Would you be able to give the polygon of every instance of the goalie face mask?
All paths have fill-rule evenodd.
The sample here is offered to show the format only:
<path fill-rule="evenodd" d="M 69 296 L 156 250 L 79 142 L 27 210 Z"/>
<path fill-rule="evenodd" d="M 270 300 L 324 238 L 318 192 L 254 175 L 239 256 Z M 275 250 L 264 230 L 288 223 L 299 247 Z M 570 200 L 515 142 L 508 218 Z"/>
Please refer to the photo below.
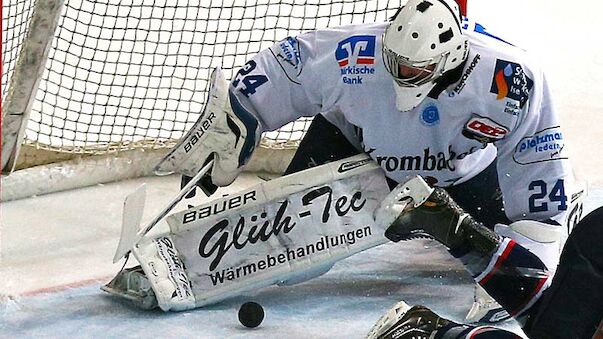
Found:
<path fill-rule="evenodd" d="M 466 60 L 468 53 L 468 40 L 461 32 L 460 23 L 461 18 L 458 6 L 454 0 L 410 0 L 394 17 L 382 37 L 382 56 L 386 68 L 393 78 L 396 94 L 396 108 L 401 111 L 408 111 L 418 106 L 436 84 L 436 80 L 443 74 L 459 66 Z"/>

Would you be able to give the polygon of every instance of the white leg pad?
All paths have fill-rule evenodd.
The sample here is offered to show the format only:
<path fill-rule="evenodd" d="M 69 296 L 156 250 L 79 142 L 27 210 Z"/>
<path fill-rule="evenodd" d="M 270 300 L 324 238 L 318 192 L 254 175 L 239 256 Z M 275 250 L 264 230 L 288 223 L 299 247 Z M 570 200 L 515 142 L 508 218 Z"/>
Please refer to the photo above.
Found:
<path fill-rule="evenodd" d="M 374 221 L 374 213 L 389 190 L 382 170 L 364 154 L 269 181 L 245 190 L 169 216 L 170 233 L 153 238 L 146 238 L 133 250 L 158 297 L 158 303 L 163 310 L 182 310 L 214 303 L 245 292 L 275 284 L 289 284 L 301 282 L 326 272 L 334 263 L 361 251 L 388 242 L 384 235 L 384 228 Z"/>

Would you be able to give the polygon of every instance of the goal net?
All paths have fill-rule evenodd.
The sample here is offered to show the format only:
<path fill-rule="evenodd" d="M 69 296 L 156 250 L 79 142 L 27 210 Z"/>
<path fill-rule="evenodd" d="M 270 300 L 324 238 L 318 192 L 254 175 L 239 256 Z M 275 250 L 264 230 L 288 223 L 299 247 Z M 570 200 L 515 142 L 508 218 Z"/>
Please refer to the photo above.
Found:
<path fill-rule="evenodd" d="M 21 111 L 27 119 L 20 153 L 15 164 L 18 169 L 88 156 L 107 166 L 106 158 L 115 158 L 130 152 L 147 155 L 156 154 L 154 161 L 177 142 L 198 118 L 207 96 L 208 82 L 212 68 L 220 66 L 228 80 L 253 55 L 285 37 L 310 30 L 354 23 L 385 21 L 406 1 L 316 0 L 213 0 L 15 0 L 2 3 L 2 68 L 3 142 L 7 142 L 4 131 L 6 116 L 5 108 Z M 270 160 L 275 158 L 273 150 L 294 149 L 309 124 L 309 119 L 302 119 L 273 132 L 265 133 L 260 144 L 264 150 L 270 150 Z M 20 72 L 19 67 L 33 57 L 39 58 L 40 68 L 38 72 Z M 33 46 L 47 43 L 46 56 L 39 52 L 26 52 L 28 43 Z M 253 159 L 259 164 L 269 162 L 265 159 Z M 129 160 L 125 167 L 141 162 Z M 20 102 L 21 108 L 13 109 L 15 101 Z M 41 37 L 45 32 L 49 37 L 46 43 Z M 260 165 L 255 169 L 273 171 Z M 23 87 L 32 89 L 29 94 Z"/>

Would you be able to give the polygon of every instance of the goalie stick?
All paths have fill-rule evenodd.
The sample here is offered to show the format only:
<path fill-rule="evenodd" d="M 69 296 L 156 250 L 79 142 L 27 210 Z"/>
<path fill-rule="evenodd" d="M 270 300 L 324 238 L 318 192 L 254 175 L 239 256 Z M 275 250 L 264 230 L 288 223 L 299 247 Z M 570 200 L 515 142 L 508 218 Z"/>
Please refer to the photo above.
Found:
<path fill-rule="evenodd" d="M 115 263 L 127 255 L 136 244 L 158 223 L 172 210 L 177 203 L 195 187 L 197 182 L 210 170 L 213 164 L 213 160 L 211 160 L 182 188 L 175 198 L 143 228 L 139 229 L 146 198 L 146 187 L 143 183 L 137 190 L 126 197 L 124 204 L 121 233 L 119 242 L 112 262 Z"/>

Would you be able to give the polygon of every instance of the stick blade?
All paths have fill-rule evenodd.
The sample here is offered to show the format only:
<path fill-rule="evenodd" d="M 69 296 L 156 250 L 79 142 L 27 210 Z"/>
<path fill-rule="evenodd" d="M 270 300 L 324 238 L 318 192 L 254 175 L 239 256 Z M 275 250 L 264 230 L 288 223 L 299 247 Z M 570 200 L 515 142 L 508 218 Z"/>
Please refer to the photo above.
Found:
<path fill-rule="evenodd" d="M 124 202 L 121 233 L 119 242 L 113 259 L 113 263 L 117 262 L 127 254 L 138 241 L 138 233 L 144 209 L 146 197 L 146 185 L 144 183 L 132 193 L 127 196 Z"/>

